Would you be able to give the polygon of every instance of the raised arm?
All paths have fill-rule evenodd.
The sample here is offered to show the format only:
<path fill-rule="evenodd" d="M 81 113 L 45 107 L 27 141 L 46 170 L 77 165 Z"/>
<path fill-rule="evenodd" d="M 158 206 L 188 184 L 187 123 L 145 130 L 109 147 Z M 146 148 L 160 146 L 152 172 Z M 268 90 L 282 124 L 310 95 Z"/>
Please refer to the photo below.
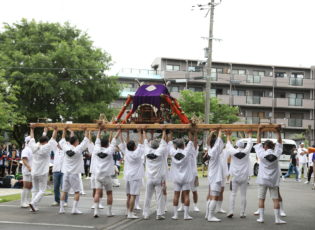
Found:
<path fill-rule="evenodd" d="M 260 144 L 261 142 L 261 127 L 259 127 L 257 131 L 257 144 Z"/>
<path fill-rule="evenodd" d="M 277 142 L 281 144 L 282 144 L 282 139 L 280 129 L 281 128 L 277 129 L 277 133 L 276 131 L 277 135 Z"/>
<path fill-rule="evenodd" d="M 54 130 L 52 135 L 52 139 L 56 140 L 58 131 L 58 127 L 56 126 L 55 125 Z"/>
<path fill-rule="evenodd" d="M 248 133 L 248 137 L 249 139 L 246 146 L 245 151 L 244 149 L 245 153 L 252 151 L 251 150 L 253 145 L 252 140 L 252 133 L 250 130 Z"/>
<path fill-rule="evenodd" d="M 138 130 L 139 142 L 139 144 L 143 144 L 143 140 L 144 136 L 142 133 L 142 130 Z"/>
<path fill-rule="evenodd" d="M 32 127 L 30 131 L 30 134 L 31 138 L 34 138 L 34 128 Z"/>
<path fill-rule="evenodd" d="M 45 126 L 42 136 L 47 136 L 48 130 L 47 126 L 46 128 Z"/>
<path fill-rule="evenodd" d="M 215 130 L 210 130 L 209 133 L 207 141 L 207 146 L 210 146 L 211 140 L 215 132 Z"/>

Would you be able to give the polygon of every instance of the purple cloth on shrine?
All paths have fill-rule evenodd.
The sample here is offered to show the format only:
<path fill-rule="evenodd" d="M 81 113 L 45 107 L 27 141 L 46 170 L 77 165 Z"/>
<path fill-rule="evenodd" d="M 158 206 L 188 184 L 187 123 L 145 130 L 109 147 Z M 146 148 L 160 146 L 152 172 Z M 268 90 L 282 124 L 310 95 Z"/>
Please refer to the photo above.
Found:
<path fill-rule="evenodd" d="M 146 104 L 150 104 L 154 106 L 159 109 L 160 109 L 161 101 L 161 97 L 159 97 L 163 94 L 168 95 L 170 95 L 168 90 L 165 85 L 142 85 L 137 90 L 133 99 L 133 112 L 134 110 L 135 112 L 139 105 Z M 155 90 L 150 90 L 150 88 L 154 89 Z M 153 88 L 154 86 L 155 88 L 155 89 Z"/>

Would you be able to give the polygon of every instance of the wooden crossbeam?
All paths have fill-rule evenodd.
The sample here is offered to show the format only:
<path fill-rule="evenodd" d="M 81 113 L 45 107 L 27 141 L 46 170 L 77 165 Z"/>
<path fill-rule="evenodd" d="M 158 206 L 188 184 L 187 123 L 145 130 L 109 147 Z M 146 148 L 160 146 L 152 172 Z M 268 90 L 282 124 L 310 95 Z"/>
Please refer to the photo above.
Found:
<path fill-rule="evenodd" d="M 138 129 L 153 130 L 160 130 L 164 129 L 175 130 L 200 130 L 221 129 L 227 131 L 257 131 L 260 126 L 263 131 L 275 131 L 281 128 L 281 125 L 277 124 L 195 124 L 197 125 L 191 124 L 124 124 L 104 123 L 100 122 L 98 123 L 76 123 L 72 124 L 60 123 L 31 123 L 30 127 L 36 128 L 41 127 L 46 127 L 50 128 L 57 127 L 58 129 L 62 129 L 66 128 L 75 131 L 87 129 L 93 131 L 97 130 L 101 128 L 109 130 L 119 130 L 117 129 L 126 130 L 134 130 Z"/>

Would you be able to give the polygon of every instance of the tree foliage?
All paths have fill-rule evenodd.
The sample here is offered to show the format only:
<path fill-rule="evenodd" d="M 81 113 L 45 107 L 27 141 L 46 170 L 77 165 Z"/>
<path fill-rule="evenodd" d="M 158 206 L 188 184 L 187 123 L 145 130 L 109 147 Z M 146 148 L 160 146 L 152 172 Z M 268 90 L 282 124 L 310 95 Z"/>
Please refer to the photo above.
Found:
<path fill-rule="evenodd" d="M 3 31 L 0 34 L 0 75 L 7 80 L 9 86 L 17 90 L 17 98 L 16 103 L 17 113 L 25 115 L 25 122 L 36 122 L 40 118 L 50 118 L 54 122 L 69 120 L 76 122 L 91 122 L 98 117 L 100 113 L 104 113 L 111 118 L 112 112 L 108 105 L 119 96 L 119 86 L 114 77 L 108 77 L 105 73 L 111 67 L 111 56 L 104 51 L 93 46 L 93 43 L 87 33 L 83 32 L 67 23 L 64 24 L 29 21 L 23 18 L 20 22 L 10 25 L 5 23 Z M 17 123 L 14 130 L 20 139 L 21 133 L 26 131 L 26 127 Z"/>
<path fill-rule="evenodd" d="M 182 108 L 186 114 L 189 118 L 196 116 L 201 119 L 204 120 L 205 101 L 205 97 L 203 92 L 194 92 L 190 90 L 182 90 L 180 97 L 179 102 Z M 221 102 L 216 98 L 212 96 L 210 103 L 210 123 L 215 124 L 230 124 L 235 122 L 239 120 L 238 116 L 239 108 L 219 103 Z"/>

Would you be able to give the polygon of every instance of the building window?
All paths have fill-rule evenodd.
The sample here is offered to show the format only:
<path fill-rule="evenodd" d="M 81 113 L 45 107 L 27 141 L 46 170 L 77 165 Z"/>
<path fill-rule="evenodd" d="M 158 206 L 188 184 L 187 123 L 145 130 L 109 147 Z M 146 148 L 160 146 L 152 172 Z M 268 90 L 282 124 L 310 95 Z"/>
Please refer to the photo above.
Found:
<path fill-rule="evenodd" d="M 292 76 L 289 80 L 289 85 L 296 86 L 303 86 L 303 78 L 292 78 Z"/>
<path fill-rule="evenodd" d="M 242 69 L 233 69 L 232 72 L 233 75 L 246 75 L 246 70 Z"/>
<path fill-rule="evenodd" d="M 253 84 L 257 84 L 261 83 L 261 76 L 255 75 L 257 76 L 253 75 L 248 75 L 247 78 L 246 82 L 249 83 Z"/>
<path fill-rule="evenodd" d="M 171 92 L 179 92 L 179 88 L 177 87 L 172 87 L 171 90 Z"/>
<path fill-rule="evenodd" d="M 304 73 L 302 72 L 292 72 L 291 74 L 291 78 L 298 78 L 303 79 L 304 77 Z"/>
<path fill-rule="evenodd" d="M 232 90 L 232 95 L 235 96 L 245 96 L 245 90 Z M 230 91 L 228 89 L 227 94 L 230 95 Z"/>
<path fill-rule="evenodd" d="M 275 118 L 281 119 L 285 118 L 285 112 L 275 112 L 275 116 L 274 114 Z"/>
<path fill-rule="evenodd" d="M 302 127 L 303 122 L 302 119 L 296 118 L 292 118 L 288 119 L 288 126 L 293 127 Z"/>
<path fill-rule="evenodd" d="M 289 98 L 288 101 L 288 105 L 291 106 L 302 106 L 303 102 L 303 99 L 299 98 Z"/>
<path fill-rule="evenodd" d="M 256 76 L 265 76 L 265 71 L 253 71 L 253 75 Z"/>
<path fill-rule="evenodd" d="M 287 77 L 287 74 L 284 72 L 275 72 L 275 77 L 278 78 L 282 78 Z"/>
<path fill-rule="evenodd" d="M 180 66 L 178 65 L 173 65 L 167 64 L 166 66 L 166 70 L 169 71 L 179 71 L 180 70 Z"/>
<path fill-rule="evenodd" d="M 261 97 L 259 96 L 247 96 L 246 99 L 246 103 L 249 104 L 260 104 L 260 101 Z"/>

